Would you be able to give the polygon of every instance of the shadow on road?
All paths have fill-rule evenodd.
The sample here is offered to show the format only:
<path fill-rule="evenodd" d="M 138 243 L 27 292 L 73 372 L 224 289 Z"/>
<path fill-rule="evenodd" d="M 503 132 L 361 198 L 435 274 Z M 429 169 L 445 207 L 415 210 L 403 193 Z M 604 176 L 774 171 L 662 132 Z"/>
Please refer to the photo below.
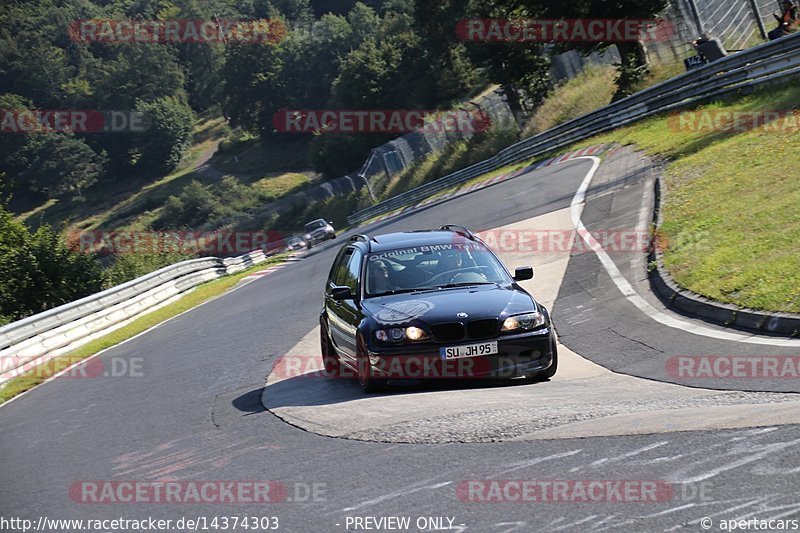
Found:
<path fill-rule="evenodd" d="M 329 378 L 312 373 L 308 373 L 269 384 L 263 390 L 262 403 L 268 409 L 287 407 L 297 407 L 330 405 L 375 398 L 385 396 L 393 396 L 456 390 L 468 390 L 494 388 L 531 384 L 521 379 L 487 380 L 446 380 L 436 379 L 414 380 L 395 380 L 388 383 L 380 393 L 363 393 L 355 379 Z"/>

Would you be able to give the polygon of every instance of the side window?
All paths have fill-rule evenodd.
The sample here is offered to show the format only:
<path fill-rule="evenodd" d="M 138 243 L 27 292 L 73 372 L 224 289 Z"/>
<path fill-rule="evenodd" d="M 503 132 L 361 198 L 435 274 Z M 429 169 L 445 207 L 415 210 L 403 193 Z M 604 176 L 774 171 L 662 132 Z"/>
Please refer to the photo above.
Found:
<path fill-rule="evenodd" d="M 345 278 L 341 284 L 348 286 L 352 289 L 353 293 L 356 293 L 358 289 L 358 285 L 360 278 L 361 263 L 362 261 L 363 255 L 361 251 L 356 249 L 357 250 L 352 250 L 352 254 L 349 258 L 346 269 L 344 273 Z"/>
<path fill-rule="evenodd" d="M 342 286 L 347 285 L 347 281 L 348 265 L 353 253 L 354 249 L 347 249 L 343 255 L 341 263 L 338 265 L 334 280 L 334 284 L 338 286 Z"/>
<path fill-rule="evenodd" d="M 329 283 L 333 283 L 335 285 L 340 285 L 337 281 L 340 277 L 343 265 L 346 265 L 348 260 L 350 256 L 351 250 L 343 248 L 338 254 L 334 262 L 330 271 L 328 279 Z"/>

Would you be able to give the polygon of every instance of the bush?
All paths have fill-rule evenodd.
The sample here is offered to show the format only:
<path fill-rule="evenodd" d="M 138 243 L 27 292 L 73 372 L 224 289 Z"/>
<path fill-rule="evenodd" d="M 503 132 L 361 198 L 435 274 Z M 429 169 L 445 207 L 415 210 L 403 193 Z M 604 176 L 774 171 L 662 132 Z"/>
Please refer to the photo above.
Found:
<path fill-rule="evenodd" d="M 103 278 L 99 262 L 92 255 L 72 252 L 56 232 L 48 225 L 43 225 L 33 234 L 22 224 L 14 220 L 12 214 L 0 206 L 0 322 L 5 323 L 26 317 L 98 292 L 102 288 Z"/>
<path fill-rule="evenodd" d="M 153 225 L 158 229 L 186 227 L 199 225 L 213 218 L 213 214 L 219 214 L 222 210 L 222 205 L 214 193 L 213 188 L 194 180 L 176 196 L 172 194 L 165 203 L 160 216 Z"/>
<path fill-rule="evenodd" d="M 160 171 L 170 171 L 176 167 L 184 153 L 191 144 L 194 125 L 194 114 L 187 104 L 174 97 L 163 97 L 150 102 L 137 102 L 137 110 L 145 113 L 148 126 L 146 132 L 137 134 L 143 139 L 137 146 L 140 156 L 138 164 L 149 170 Z"/>

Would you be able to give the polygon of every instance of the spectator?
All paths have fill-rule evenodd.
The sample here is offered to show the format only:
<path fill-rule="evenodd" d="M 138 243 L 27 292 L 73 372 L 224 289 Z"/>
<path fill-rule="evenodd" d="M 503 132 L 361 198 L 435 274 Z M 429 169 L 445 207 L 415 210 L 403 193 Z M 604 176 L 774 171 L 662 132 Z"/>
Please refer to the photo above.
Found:
<path fill-rule="evenodd" d="M 773 16 L 779 24 L 778 27 L 769 32 L 768 36 L 771 41 L 796 32 L 800 26 L 800 14 L 797 7 L 792 0 L 783 0 L 782 5 L 782 14 L 773 13 Z"/>
<path fill-rule="evenodd" d="M 707 33 L 703 33 L 700 38 L 692 43 L 695 48 L 708 62 L 712 62 L 727 56 L 727 53 L 723 46 L 721 41 L 716 37 L 714 37 Z"/>

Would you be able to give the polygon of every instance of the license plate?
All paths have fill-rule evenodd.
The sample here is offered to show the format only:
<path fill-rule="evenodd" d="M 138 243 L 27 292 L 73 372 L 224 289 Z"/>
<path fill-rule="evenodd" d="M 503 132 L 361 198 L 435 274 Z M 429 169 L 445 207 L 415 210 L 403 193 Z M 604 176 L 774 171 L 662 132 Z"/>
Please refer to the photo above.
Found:
<path fill-rule="evenodd" d="M 450 347 L 444 347 L 440 348 L 440 356 L 442 360 L 473 357 L 497 354 L 498 352 L 498 343 L 496 341 L 482 343 Z"/>

